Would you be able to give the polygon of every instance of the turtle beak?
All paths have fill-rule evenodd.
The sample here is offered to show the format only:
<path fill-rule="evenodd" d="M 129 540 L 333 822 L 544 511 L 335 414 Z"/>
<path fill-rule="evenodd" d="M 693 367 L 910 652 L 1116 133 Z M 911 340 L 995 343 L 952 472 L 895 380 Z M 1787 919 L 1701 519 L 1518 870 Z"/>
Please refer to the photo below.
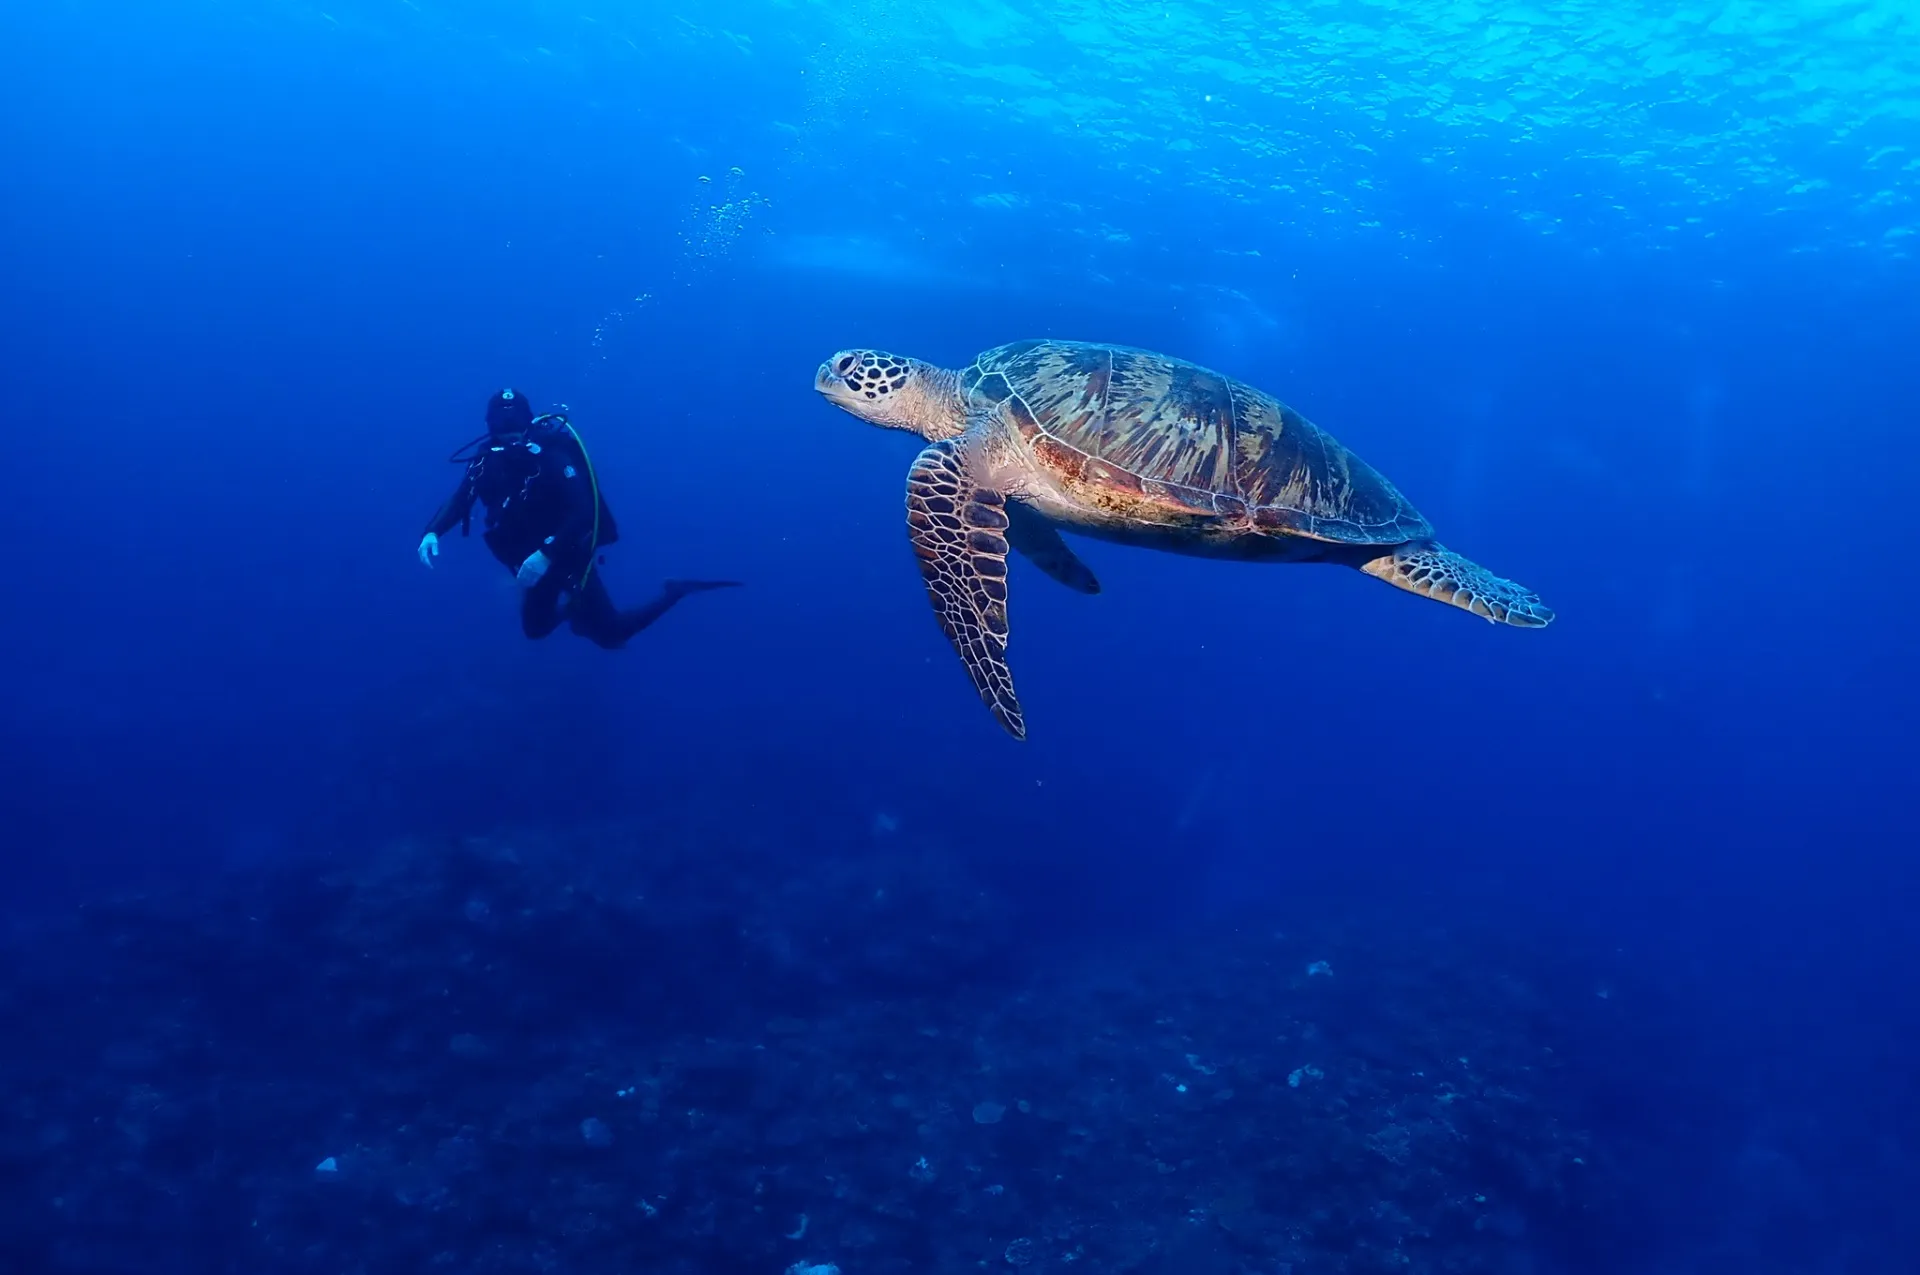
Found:
<path fill-rule="evenodd" d="M 848 383 L 845 375 L 836 370 L 836 366 L 843 361 L 845 356 L 838 356 L 819 365 L 815 377 L 815 390 L 832 401 L 838 402 L 844 399 L 853 388 Z"/>

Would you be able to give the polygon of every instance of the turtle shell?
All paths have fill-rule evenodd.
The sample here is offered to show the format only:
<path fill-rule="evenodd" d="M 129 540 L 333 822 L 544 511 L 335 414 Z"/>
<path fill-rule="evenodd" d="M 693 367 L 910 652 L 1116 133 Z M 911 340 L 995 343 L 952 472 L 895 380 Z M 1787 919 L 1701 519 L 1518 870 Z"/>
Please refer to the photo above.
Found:
<path fill-rule="evenodd" d="M 1057 474 L 1069 492 L 1125 498 L 1116 507 L 1158 506 L 1175 519 L 1198 516 L 1261 531 L 1353 544 L 1396 544 L 1431 536 L 1431 527 L 1387 479 L 1297 412 L 1259 390 L 1191 363 L 1127 347 L 1056 341 L 1023 341 L 987 351 L 962 373 L 962 387 L 976 410 L 998 410 L 1023 434 L 1037 459 Z"/>

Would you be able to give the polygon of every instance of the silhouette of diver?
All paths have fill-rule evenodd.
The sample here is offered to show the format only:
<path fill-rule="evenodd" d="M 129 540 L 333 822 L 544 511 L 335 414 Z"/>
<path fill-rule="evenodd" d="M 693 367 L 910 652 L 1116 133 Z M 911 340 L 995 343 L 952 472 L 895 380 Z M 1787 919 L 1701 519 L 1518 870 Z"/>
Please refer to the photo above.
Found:
<path fill-rule="evenodd" d="M 583 444 L 566 416 L 556 413 L 535 417 L 525 395 L 511 387 L 494 395 L 486 408 L 487 434 L 457 451 L 452 459 L 466 464 L 460 484 L 428 524 L 417 551 L 422 563 L 431 569 L 441 537 L 458 525 L 466 535 L 476 500 L 486 509 L 483 538 L 496 558 L 514 572 L 523 592 L 520 618 L 527 638 L 544 638 L 566 620 L 574 632 L 607 649 L 617 649 L 691 593 L 739 585 L 738 581 L 668 580 L 658 598 L 635 610 L 617 611 L 596 568 L 599 550 L 617 539 L 618 532 Z"/>

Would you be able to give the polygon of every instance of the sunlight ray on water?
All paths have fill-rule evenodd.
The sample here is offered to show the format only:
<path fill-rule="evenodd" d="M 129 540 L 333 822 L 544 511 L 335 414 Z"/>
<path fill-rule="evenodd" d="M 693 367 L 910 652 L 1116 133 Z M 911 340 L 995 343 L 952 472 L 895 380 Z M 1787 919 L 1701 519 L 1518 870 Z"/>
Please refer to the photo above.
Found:
<path fill-rule="evenodd" d="M 1026 224 L 1058 222 L 1111 243 L 1152 244 L 1157 219 L 1140 211 L 1176 195 L 1199 213 L 1320 239 L 1381 239 L 1410 246 L 1449 238 L 1465 220 L 1515 227 L 1581 255 L 1662 252 L 1700 243 L 1779 255 L 1824 254 L 1872 264 L 1915 259 L 1920 212 L 1920 7 L 1907 0 L 1687 0 L 1657 9 L 1598 0 L 1315 0 L 1279 6 L 1172 0 L 714 0 L 684 11 L 614 4 L 453 6 L 440 0 L 394 9 L 346 5 L 287 4 L 310 28 L 362 32 L 407 26 L 564 76 L 598 65 L 638 95 L 659 80 L 662 49 L 671 72 L 751 97 L 770 83 L 789 84 L 763 123 L 775 151 L 746 163 L 776 201 L 780 183 L 854 167 L 868 145 L 883 144 L 906 165 L 966 164 L 973 208 Z M 1070 191 L 995 168 L 1000 152 L 1062 154 L 1100 178 Z"/>
<path fill-rule="evenodd" d="M 1859 249 L 1898 257 L 1912 253 L 1920 168 L 1920 7 L 1897 2 L 1689 3 L 1654 14 L 1597 0 L 1537 4 L 1347 0 L 1279 6 L 1077 0 L 1043 6 L 976 0 L 908 5 L 886 0 L 883 16 L 856 2 L 819 6 L 852 37 L 882 25 L 897 57 L 903 43 L 918 47 L 921 92 L 1023 127 L 1071 135 L 1144 181 L 1178 183 L 1254 204 L 1284 221 L 1332 232 L 1382 223 L 1397 235 L 1425 233 L 1385 174 L 1415 163 L 1433 170 L 1436 189 L 1457 201 L 1501 209 L 1543 234 L 1571 236 L 1590 248 L 1623 235 L 1657 247 L 1718 235 L 1732 222 L 1768 218 L 1791 251 Z"/>

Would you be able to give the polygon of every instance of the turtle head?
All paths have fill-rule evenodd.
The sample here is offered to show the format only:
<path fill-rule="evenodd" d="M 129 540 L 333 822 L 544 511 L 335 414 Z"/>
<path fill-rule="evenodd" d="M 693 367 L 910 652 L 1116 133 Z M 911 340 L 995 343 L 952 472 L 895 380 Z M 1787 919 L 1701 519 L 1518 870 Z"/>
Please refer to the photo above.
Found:
<path fill-rule="evenodd" d="M 875 425 L 911 431 L 930 441 L 957 436 L 966 428 L 966 412 L 956 373 L 916 360 L 865 348 L 839 351 L 816 371 L 815 389 L 833 404 Z"/>

